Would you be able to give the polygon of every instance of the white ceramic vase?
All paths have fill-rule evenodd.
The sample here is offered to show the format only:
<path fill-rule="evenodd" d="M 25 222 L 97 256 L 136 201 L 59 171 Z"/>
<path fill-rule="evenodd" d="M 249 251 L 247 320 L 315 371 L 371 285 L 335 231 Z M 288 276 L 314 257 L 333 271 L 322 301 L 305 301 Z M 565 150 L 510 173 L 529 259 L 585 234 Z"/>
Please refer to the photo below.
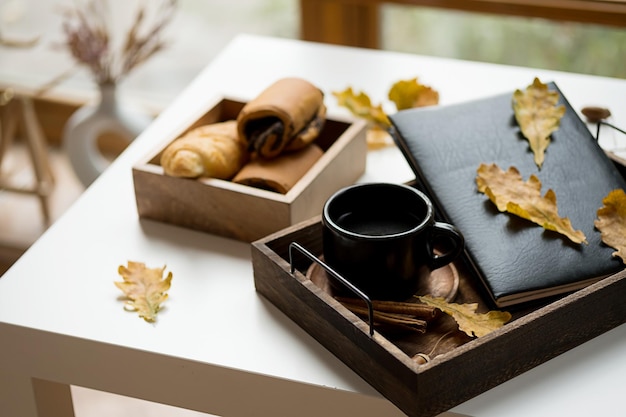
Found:
<path fill-rule="evenodd" d="M 110 165 L 110 160 L 101 151 L 98 145 L 99 138 L 105 134 L 113 134 L 129 143 L 137 137 L 150 123 L 151 119 L 147 114 L 143 113 L 132 107 L 122 105 L 118 99 L 116 91 L 116 84 L 112 83 L 99 84 L 100 99 L 97 104 L 84 106 L 79 109 L 68 119 L 63 132 L 63 147 L 79 180 L 87 187 Z"/>

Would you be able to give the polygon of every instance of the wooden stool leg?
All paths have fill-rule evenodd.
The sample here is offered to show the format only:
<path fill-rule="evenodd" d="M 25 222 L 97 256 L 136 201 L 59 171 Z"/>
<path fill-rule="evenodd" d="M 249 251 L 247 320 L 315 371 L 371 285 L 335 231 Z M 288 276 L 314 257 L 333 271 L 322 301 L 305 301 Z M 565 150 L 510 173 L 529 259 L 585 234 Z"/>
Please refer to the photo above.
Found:
<path fill-rule="evenodd" d="M 45 138 L 37 117 L 31 99 L 24 97 L 20 97 L 20 101 L 23 125 L 25 133 L 25 138 L 31 155 L 36 179 L 36 192 L 40 199 L 43 216 L 48 225 L 51 220 L 49 209 L 48 200 L 54 181 L 53 173 L 49 162 Z"/>
<path fill-rule="evenodd" d="M 36 194 L 39 198 L 42 212 L 45 223 L 49 225 L 51 221 L 48 199 L 54 184 L 54 177 L 48 157 L 47 142 L 44 136 L 43 131 L 36 115 L 31 98 L 14 95 L 9 89 L 0 93 L 0 166 L 11 145 L 16 134 L 18 123 L 21 122 L 24 135 L 23 139 L 28 149 L 35 177 L 35 183 L 32 189 L 11 186 L 7 181 L 1 184 L 3 190 L 32 194 Z"/>
<path fill-rule="evenodd" d="M 17 129 L 18 111 L 16 104 L 11 93 L 7 92 L 1 92 L 0 95 L 0 167 L 1 169 L 3 159 L 11 145 Z"/>
<path fill-rule="evenodd" d="M 37 118 L 33 103 L 30 98 L 22 97 L 21 100 L 23 119 L 25 126 L 26 134 L 28 138 L 28 142 L 32 144 L 32 155 L 35 161 L 36 169 L 38 173 L 38 178 L 42 181 L 54 184 L 54 177 L 48 157 L 47 144 L 43 130 Z"/>

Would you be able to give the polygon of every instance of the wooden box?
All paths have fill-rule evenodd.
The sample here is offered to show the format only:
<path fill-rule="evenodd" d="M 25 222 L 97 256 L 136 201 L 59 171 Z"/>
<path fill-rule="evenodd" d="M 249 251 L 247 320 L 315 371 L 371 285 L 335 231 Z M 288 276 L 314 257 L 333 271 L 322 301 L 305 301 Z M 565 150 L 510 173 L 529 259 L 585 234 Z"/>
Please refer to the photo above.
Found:
<path fill-rule="evenodd" d="M 328 116 L 325 125 L 316 142 L 325 153 L 285 195 L 223 180 L 209 178 L 197 179 L 176 178 L 165 175 L 159 163 L 162 151 L 178 136 L 200 125 L 235 119 L 245 103 L 224 97 L 190 125 L 182 126 L 180 134 L 167 140 L 133 167 L 133 175 L 137 207 L 140 217 L 151 219 L 249 242 L 319 214 L 327 198 L 339 189 L 355 182 L 365 170 L 367 148 L 365 136 L 366 124 L 362 121 L 349 121 Z"/>
<path fill-rule="evenodd" d="M 626 290 L 626 270 L 608 277 L 580 291 L 516 311 L 510 310 L 514 318 L 498 330 L 479 338 L 470 338 L 445 322 L 449 317 L 424 334 L 370 332 L 369 324 L 350 312 L 327 291 L 308 278 L 313 266 L 318 265 L 296 250 L 290 250 L 294 241 L 312 254 L 322 254 L 322 227 L 318 216 L 252 243 L 252 255 L 255 286 L 258 291 L 406 414 L 415 417 L 434 416 L 476 396 L 626 321 L 626 303 L 622 300 Z M 470 279 L 462 260 L 453 264 L 458 272 L 459 282 L 455 303 L 478 302 L 482 312 L 490 309 L 482 290 Z M 412 357 L 421 350 L 431 354 L 431 361 L 421 364 Z"/>

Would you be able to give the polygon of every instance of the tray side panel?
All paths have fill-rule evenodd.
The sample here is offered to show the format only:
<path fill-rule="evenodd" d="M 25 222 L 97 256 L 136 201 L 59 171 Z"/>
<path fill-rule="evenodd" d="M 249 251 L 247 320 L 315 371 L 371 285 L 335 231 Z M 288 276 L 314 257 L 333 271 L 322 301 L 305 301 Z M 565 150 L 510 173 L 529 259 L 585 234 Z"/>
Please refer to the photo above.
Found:
<path fill-rule="evenodd" d="M 441 359 L 437 358 L 420 373 L 419 385 L 427 385 L 431 396 L 429 401 L 421 403 L 434 413 L 445 411 L 527 371 L 605 332 L 626 322 L 626 303 L 622 300 L 626 290 L 626 271 L 623 271 L 561 299 L 508 324 L 498 331 L 457 348 Z"/>
<path fill-rule="evenodd" d="M 250 242 L 289 225 L 289 205 L 280 201 L 260 198 L 253 194 L 239 193 L 228 188 L 210 187 L 199 181 L 156 174 L 140 168 L 133 168 L 133 176 L 138 214 L 142 217 L 203 231 Z"/>

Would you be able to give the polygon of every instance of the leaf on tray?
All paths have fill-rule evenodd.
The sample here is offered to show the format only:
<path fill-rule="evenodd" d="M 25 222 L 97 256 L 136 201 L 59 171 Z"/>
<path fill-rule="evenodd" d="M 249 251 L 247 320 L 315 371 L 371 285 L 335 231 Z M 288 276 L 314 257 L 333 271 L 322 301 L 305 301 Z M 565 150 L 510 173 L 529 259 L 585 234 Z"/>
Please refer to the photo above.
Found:
<path fill-rule="evenodd" d="M 565 113 L 565 108 L 563 105 L 557 106 L 559 98 L 558 92 L 549 90 L 547 85 L 542 83 L 538 78 L 535 78 L 533 84 L 529 85 L 524 91 L 518 89 L 514 92 L 512 101 L 515 117 L 523 135 L 529 141 L 530 147 L 534 154 L 534 161 L 540 169 L 544 161 L 544 154 L 550 142 L 550 135 L 559 128 L 561 118 Z"/>
<path fill-rule="evenodd" d="M 545 229 L 557 232 L 567 237 L 574 243 L 587 243 L 584 233 L 579 230 L 574 230 L 569 219 L 559 217 L 558 212 L 556 195 L 552 189 L 548 189 L 545 196 L 541 197 L 541 182 L 535 175 L 531 175 L 528 181 L 524 182 L 519 172 L 515 167 L 511 167 L 505 172 L 494 163 L 490 165 L 481 164 L 477 171 L 476 183 L 479 191 L 487 195 L 501 213 L 505 211 L 531 221 L 541 226 Z"/>
<path fill-rule="evenodd" d="M 457 322 L 459 329 L 471 337 L 481 337 L 501 327 L 511 319 L 511 313 L 504 311 L 490 311 L 486 313 L 476 313 L 477 303 L 462 304 L 450 303 L 441 297 L 422 296 L 418 296 L 419 300 L 423 303 L 439 309 L 450 316 Z"/>
<path fill-rule="evenodd" d="M 374 106 L 369 96 L 363 92 L 355 94 L 351 87 L 349 87 L 341 92 L 333 92 L 333 95 L 338 99 L 338 105 L 345 107 L 353 113 L 356 116 L 366 120 L 385 129 L 389 128 L 391 124 L 381 105 Z"/>
<path fill-rule="evenodd" d="M 617 250 L 611 255 L 622 258 L 622 262 L 626 263 L 626 193 L 621 189 L 617 189 L 610 192 L 603 200 L 604 206 L 597 211 L 597 219 L 594 223 L 596 228 L 601 232 L 601 238 L 604 243 Z"/>
<path fill-rule="evenodd" d="M 165 268 L 147 268 L 144 263 L 129 261 L 127 267 L 120 265 L 117 272 L 123 277 L 124 282 L 114 282 L 117 287 L 126 295 L 127 299 L 125 308 L 131 311 L 137 311 L 140 317 L 149 322 L 154 322 L 156 319 L 156 315 L 161 308 L 161 304 L 167 299 L 171 281 L 173 276 L 171 271 L 163 280 L 163 275 Z"/>
<path fill-rule="evenodd" d="M 397 110 L 402 110 L 433 105 L 437 105 L 439 102 L 439 93 L 430 87 L 419 83 L 416 78 L 408 80 L 402 80 L 395 83 L 391 88 L 388 94 L 388 98 L 395 103 Z"/>

